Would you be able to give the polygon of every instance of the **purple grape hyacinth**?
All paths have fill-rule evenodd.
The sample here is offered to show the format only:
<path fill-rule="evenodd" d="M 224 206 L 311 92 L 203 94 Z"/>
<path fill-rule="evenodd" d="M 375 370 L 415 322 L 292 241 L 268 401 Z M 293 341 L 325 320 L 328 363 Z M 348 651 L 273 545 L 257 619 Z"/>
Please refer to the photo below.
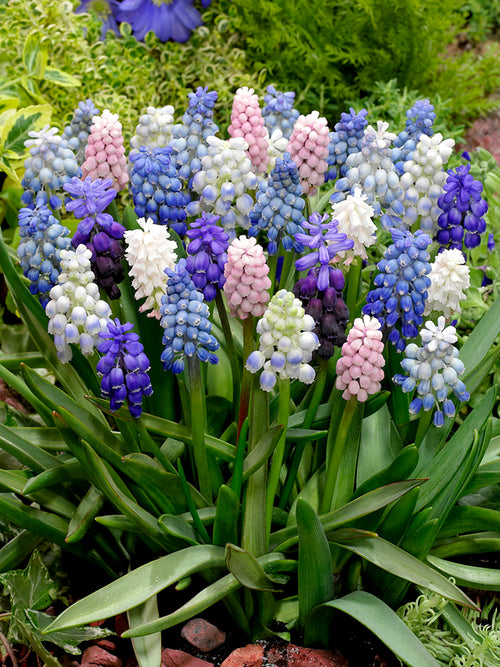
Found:
<path fill-rule="evenodd" d="M 130 323 L 122 324 L 117 318 L 113 321 L 109 320 L 106 331 L 101 331 L 98 336 L 103 340 L 98 346 L 98 351 L 104 355 L 99 361 L 96 368 L 98 375 L 102 376 L 101 385 L 102 395 L 110 398 L 110 410 L 117 411 L 127 399 L 130 414 L 135 418 L 139 418 L 142 412 L 142 397 L 151 395 L 153 391 L 148 373 L 150 363 L 139 340 L 138 334 L 130 332 L 134 325 Z"/>
<path fill-rule="evenodd" d="M 203 292 L 204 298 L 208 303 L 215 299 L 218 289 L 222 289 L 226 280 L 224 276 L 224 268 L 227 261 L 227 249 L 229 245 L 229 235 L 223 228 L 216 224 L 220 217 L 203 211 L 201 217 L 190 223 L 187 235 L 190 241 L 186 249 L 188 254 L 186 261 L 187 271 L 191 274 L 195 287 Z"/>

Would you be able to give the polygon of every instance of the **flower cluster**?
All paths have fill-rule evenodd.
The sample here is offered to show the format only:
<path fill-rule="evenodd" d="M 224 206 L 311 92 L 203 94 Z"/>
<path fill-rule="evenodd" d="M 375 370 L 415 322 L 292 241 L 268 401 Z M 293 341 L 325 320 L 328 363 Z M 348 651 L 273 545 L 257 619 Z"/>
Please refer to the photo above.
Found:
<path fill-rule="evenodd" d="M 299 111 L 293 108 L 295 96 L 295 92 L 278 92 L 274 86 L 270 85 L 266 88 L 267 92 L 264 98 L 265 105 L 262 110 L 265 126 L 271 136 L 276 129 L 279 129 L 285 138 L 289 139 L 296 121 L 300 114 Z"/>
<path fill-rule="evenodd" d="M 226 141 L 210 135 L 207 139 L 208 147 L 208 154 L 202 158 L 202 169 L 193 176 L 192 186 L 193 190 L 200 195 L 200 200 L 190 204 L 187 209 L 189 215 L 200 215 L 203 210 L 208 211 L 220 216 L 222 225 L 234 236 L 234 230 L 237 225 L 245 229 L 249 227 L 249 220 L 248 216 L 253 204 L 253 199 L 245 190 L 254 190 L 257 186 L 257 177 L 252 169 L 252 165 L 246 154 L 248 145 L 242 137 L 233 137 Z"/>
<path fill-rule="evenodd" d="M 97 347 L 98 351 L 104 355 L 97 364 L 96 371 L 102 377 L 101 386 L 102 395 L 110 398 L 110 410 L 117 411 L 127 399 L 130 414 L 135 418 L 139 418 L 142 412 L 142 402 L 143 396 L 150 396 L 153 392 L 148 372 L 150 365 L 149 360 L 144 351 L 143 345 L 139 341 L 139 335 L 130 332 L 133 327 L 131 323 L 122 324 L 116 319 L 107 323 L 107 329 L 98 333 L 102 341 Z"/>
<path fill-rule="evenodd" d="M 65 127 L 62 137 L 61 146 L 71 148 L 79 165 L 84 161 L 84 154 L 91 128 L 93 118 L 100 113 L 91 100 L 89 98 L 84 102 L 80 102 L 69 125 Z"/>
<path fill-rule="evenodd" d="M 384 347 L 380 325 L 376 319 L 364 314 L 363 318 L 356 318 L 345 342 L 342 347 L 342 354 L 337 363 L 336 369 L 337 375 L 336 388 L 343 391 L 343 399 L 348 400 L 355 396 L 360 403 L 367 400 L 368 396 L 380 391 L 382 380 L 384 376 L 383 369 L 385 362 L 382 352 Z"/>
<path fill-rule="evenodd" d="M 99 178 L 110 178 L 112 182 L 112 187 L 118 192 L 124 189 L 129 179 L 127 169 L 124 144 L 122 133 L 122 126 L 118 119 L 118 115 L 112 113 L 106 108 L 101 115 L 93 117 L 87 145 L 85 149 L 85 160 L 82 166 L 82 173 L 84 178 L 90 176 L 92 180 Z"/>
<path fill-rule="evenodd" d="M 373 222 L 374 210 L 367 202 L 367 196 L 363 194 L 361 188 L 355 186 L 353 195 L 349 195 L 343 200 L 336 203 L 332 204 L 332 216 L 338 223 L 338 232 L 346 235 L 348 240 L 352 241 L 353 245 L 352 250 L 344 250 L 338 252 L 340 258 L 344 260 L 345 264 L 349 264 L 355 256 L 363 260 L 367 259 L 366 248 L 372 246 L 376 241 L 376 226 Z"/>
<path fill-rule="evenodd" d="M 230 311 L 231 316 L 245 319 L 250 315 L 260 317 L 265 312 L 269 297 L 268 291 L 271 286 L 271 281 L 268 276 L 269 270 L 264 253 L 263 248 L 257 243 L 255 238 L 241 236 L 232 241 L 227 250 L 227 260 L 224 270 L 224 274 L 226 281 L 223 288 Z"/>
<path fill-rule="evenodd" d="M 229 135 L 233 137 L 243 137 L 248 145 L 247 155 L 251 161 L 254 168 L 257 172 L 265 172 L 269 161 L 267 135 L 261 110 L 260 110 L 258 97 L 253 90 L 245 86 L 238 89 L 234 98 L 231 117 L 231 123 L 228 129 Z"/>
<path fill-rule="evenodd" d="M 364 134 L 364 130 L 367 124 L 366 117 L 368 113 L 366 109 L 361 109 L 357 114 L 351 106 L 349 113 L 342 112 L 340 121 L 335 124 L 334 131 L 329 133 L 329 154 L 327 159 L 328 171 L 325 175 L 325 181 L 334 180 L 339 174 L 343 176 L 347 170 L 346 162 L 348 155 L 361 151 Z"/>
<path fill-rule="evenodd" d="M 49 128 L 49 124 L 40 131 L 28 131 L 30 138 L 24 142 L 29 151 L 30 155 L 24 162 L 25 173 L 21 182 L 24 192 L 21 197 L 21 201 L 28 206 L 34 204 L 38 194 L 42 192 L 45 196 L 45 203 L 49 202 L 52 208 L 59 208 L 61 203 L 57 196 L 61 193 L 63 184 L 71 178 L 79 175 L 80 171 L 74 152 L 63 141 L 56 128 Z"/>
<path fill-rule="evenodd" d="M 486 223 L 483 217 L 488 209 L 488 204 L 482 197 L 483 185 L 470 174 L 470 163 L 447 171 L 448 177 L 443 187 L 445 192 L 439 197 L 437 204 L 442 213 L 438 216 L 438 229 L 436 237 L 442 248 L 448 247 L 462 250 L 464 246 L 469 249 L 480 245 L 481 235 L 486 229 Z"/>
<path fill-rule="evenodd" d="M 225 282 L 224 270 L 227 260 L 227 250 L 229 243 L 229 235 L 216 223 L 220 218 L 203 212 L 201 218 L 190 223 L 187 235 L 190 241 L 186 249 L 188 254 L 186 261 L 186 269 L 192 276 L 193 282 L 196 288 L 203 292 L 204 298 L 208 303 L 215 299 L 218 289 L 222 289 Z"/>
<path fill-rule="evenodd" d="M 304 218 L 302 212 L 305 206 L 305 201 L 302 197 L 302 188 L 297 166 L 294 161 L 290 159 L 290 154 L 286 151 L 282 158 L 277 158 L 275 165 L 267 182 L 260 181 L 255 204 L 250 212 L 251 225 L 249 231 L 249 236 L 257 236 L 261 230 L 267 230 L 268 241 L 268 251 L 270 255 L 277 253 L 280 241 L 286 251 L 291 251 L 302 252 L 303 246 L 296 239 L 297 232 L 303 232 L 302 225 Z"/>
<path fill-rule="evenodd" d="M 146 298 L 145 302 L 139 307 L 139 312 L 151 311 L 147 316 L 159 318 L 160 314 L 161 296 L 165 294 L 167 278 L 165 268 L 173 269 L 177 261 L 176 249 L 177 245 L 170 237 L 167 227 L 155 224 L 151 218 L 146 219 L 142 218 L 137 220 L 140 228 L 126 231 L 124 235 L 126 246 L 125 256 L 130 268 L 129 272 L 133 279 L 132 283 L 136 299 Z"/>
<path fill-rule="evenodd" d="M 217 97 L 217 93 L 206 88 L 198 87 L 194 93 L 189 93 L 189 104 L 183 116 L 183 123 L 172 126 L 172 139 L 170 145 L 175 153 L 175 157 L 180 177 L 187 182 L 201 169 L 201 158 L 207 155 L 207 137 L 216 135 L 219 129 L 213 120 L 213 110 Z"/>
<path fill-rule="evenodd" d="M 304 221 L 303 225 L 310 233 L 296 233 L 296 240 L 312 250 L 312 252 L 299 258 L 295 263 L 296 269 L 302 271 L 318 266 L 318 290 L 324 290 L 328 287 L 330 278 L 329 265 L 330 261 L 340 252 L 352 249 L 354 244 L 351 240 L 347 239 L 347 235 L 338 232 L 338 221 L 330 218 L 328 214 L 321 215 L 316 212 L 310 216 L 308 221 Z"/>
<path fill-rule="evenodd" d="M 442 170 L 453 150 L 454 140 L 450 139 L 443 140 L 442 134 L 438 133 L 430 137 L 425 134 L 421 134 L 417 146 L 410 159 L 404 163 L 404 173 L 401 177 L 401 187 L 403 191 L 402 201 L 405 208 L 405 216 L 404 223 L 408 229 L 415 223 L 420 215 L 420 228 L 433 235 L 439 215 L 442 211 L 438 207 L 438 199 L 443 192 L 443 188 L 446 178 L 446 173 Z"/>
<path fill-rule="evenodd" d="M 313 318 L 315 323 L 314 332 L 318 338 L 320 345 L 318 349 L 319 358 L 328 359 L 332 357 L 336 347 L 342 346 L 346 338 L 345 333 L 349 315 L 347 307 L 343 300 L 342 295 L 345 281 L 341 271 L 330 266 L 328 270 L 329 278 L 326 288 L 320 289 L 318 283 L 318 275 L 314 270 L 310 270 L 305 278 L 300 279 L 293 288 L 293 294 L 300 299 L 305 309 L 305 313 Z"/>
<path fill-rule="evenodd" d="M 156 148 L 166 147 L 169 143 L 171 139 L 171 133 L 174 122 L 174 108 L 171 104 L 158 108 L 151 106 L 147 107 L 146 113 L 142 114 L 139 118 L 139 122 L 135 130 L 135 135 L 131 138 L 130 143 L 132 150 L 129 158 L 134 151 L 138 150 L 141 146 L 145 146 L 151 149 Z"/>
<path fill-rule="evenodd" d="M 314 196 L 317 188 L 324 183 L 328 165 L 326 161 L 328 156 L 329 132 L 326 119 L 319 116 L 319 111 L 314 111 L 306 116 L 300 115 L 294 125 L 287 149 L 291 158 L 297 165 L 304 194 Z"/>
<path fill-rule="evenodd" d="M 186 357 L 190 358 L 196 356 L 199 360 L 213 364 L 218 363 L 218 357 L 214 353 L 219 347 L 219 343 L 211 333 L 212 324 L 209 320 L 209 308 L 203 300 L 203 294 L 195 288 L 190 274 L 186 268 L 186 262 L 183 257 L 173 269 L 166 268 L 167 282 L 166 294 L 161 297 L 162 304 L 160 308 L 161 317 L 160 324 L 165 329 L 162 341 L 165 347 L 161 357 L 165 370 L 171 370 L 175 373 L 180 373 L 184 371 Z"/>
<path fill-rule="evenodd" d="M 388 338 L 398 351 L 404 351 L 407 339 L 416 337 L 418 333 L 417 327 L 422 324 L 427 292 L 430 282 L 428 275 L 431 269 L 427 249 L 431 242 L 431 238 L 420 230 L 415 233 L 393 229 L 391 231 L 393 242 L 384 253 L 384 257 L 377 265 L 379 272 L 374 278 L 375 289 L 368 292 L 366 305 L 362 309 L 363 314 L 376 316 L 381 326 L 390 330 Z M 401 327 L 401 332 L 395 327 L 399 323 Z"/>
<path fill-rule="evenodd" d="M 130 180 L 130 185 L 133 197 L 135 210 L 138 216 L 151 218 L 155 223 L 171 226 L 181 237 L 186 233 L 186 207 L 190 200 L 190 196 L 184 189 L 177 170 L 171 147 L 149 148 L 142 146 L 129 157 L 132 165 Z"/>
<path fill-rule="evenodd" d="M 112 183 L 110 179 L 97 179 L 93 181 L 88 176 L 83 180 L 75 177 L 64 185 L 64 190 L 70 194 L 73 200 L 66 202 L 66 210 L 74 213 L 75 217 L 82 219 L 72 239 L 72 244 L 75 248 L 83 243 L 91 252 L 91 267 L 95 274 L 97 284 L 104 289 L 111 299 L 116 299 L 120 297 L 120 291 L 117 285 L 124 277 L 121 261 L 123 254 L 122 240 L 125 229 L 120 223 L 116 222 L 110 214 L 104 212 L 108 205 L 116 197 L 116 191 L 111 188 Z"/>
<path fill-rule="evenodd" d="M 398 134 L 393 143 L 392 157 L 399 175 L 404 174 L 404 162 L 410 158 L 422 134 L 433 136 L 433 124 L 436 117 L 433 106 L 427 98 L 416 102 L 413 107 L 406 112 L 407 119 L 405 129 Z"/>
<path fill-rule="evenodd" d="M 49 318 L 48 332 L 53 334 L 58 357 L 64 364 L 72 359 L 70 344 L 77 344 L 84 355 L 88 356 L 92 354 L 99 339 L 99 332 L 106 330 L 111 312 L 109 304 L 99 298 L 99 287 L 94 281 L 94 274 L 91 269 L 90 261 L 91 253 L 82 243 L 74 250 L 60 250 L 61 272 L 58 277 L 58 282 L 50 291 L 50 300 L 44 310 Z"/>
<path fill-rule="evenodd" d="M 312 317 L 306 314 L 301 302 L 293 293 L 285 290 L 280 290 L 272 298 L 264 315 L 257 323 L 257 332 L 260 336 L 259 343 L 259 349 L 251 353 L 246 362 L 246 369 L 253 373 L 263 369 L 260 378 L 260 386 L 265 391 L 271 391 L 276 384 L 277 376 L 281 379 L 297 378 L 302 382 L 309 384 L 313 382 L 315 377 L 315 371 L 309 363 L 315 350 L 319 347 L 319 341 L 314 331 L 315 323 Z"/>
<path fill-rule="evenodd" d="M 456 332 L 454 326 L 446 326 L 444 316 L 439 316 L 437 326 L 431 321 L 426 322 L 425 327 L 420 332 L 422 343 L 421 347 L 411 343 L 406 349 L 405 356 L 401 363 L 402 368 L 408 375 L 398 374 L 392 380 L 400 386 L 404 392 L 410 392 L 416 389 L 418 396 L 410 402 L 410 413 L 417 414 L 422 408 L 427 411 L 438 408 L 434 414 L 434 424 L 439 427 L 443 425 L 445 416 L 452 417 L 455 413 L 455 406 L 452 400 L 448 398 L 450 389 L 459 401 L 467 401 L 470 397 L 465 385 L 458 377 L 464 372 L 464 364 L 458 357 L 458 351 L 454 344 L 457 340 Z"/>
<path fill-rule="evenodd" d="M 465 291 L 470 285 L 470 271 L 463 254 L 459 249 L 448 249 L 438 254 L 431 266 L 431 270 L 428 276 L 431 282 L 428 288 L 428 296 L 425 308 L 424 315 L 428 315 L 434 310 L 441 312 L 448 319 L 461 312 L 460 301 L 465 298 Z"/>
<path fill-rule="evenodd" d="M 29 289 L 31 293 L 39 296 L 41 304 L 45 307 L 48 302 L 47 296 L 52 286 L 56 284 L 60 271 L 60 251 L 70 247 L 69 230 L 60 223 L 45 204 L 42 197 L 38 199 L 35 208 L 21 208 L 18 215 L 20 239 L 17 254 L 24 274 L 30 281 Z"/>

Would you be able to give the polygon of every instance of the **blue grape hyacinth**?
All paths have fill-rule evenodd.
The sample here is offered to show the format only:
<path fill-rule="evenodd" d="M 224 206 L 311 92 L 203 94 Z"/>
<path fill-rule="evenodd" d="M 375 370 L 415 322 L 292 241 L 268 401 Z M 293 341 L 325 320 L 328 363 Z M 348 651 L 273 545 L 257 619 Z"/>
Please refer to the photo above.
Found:
<path fill-rule="evenodd" d="M 297 233 L 303 232 L 302 225 L 304 221 L 303 210 L 305 206 L 305 201 L 302 197 L 302 188 L 297 167 L 294 161 L 290 159 L 290 154 L 286 151 L 281 158 L 277 158 L 275 165 L 267 182 L 261 180 L 256 197 L 256 202 L 249 215 L 251 225 L 248 232 L 249 237 L 256 237 L 260 231 L 267 231 L 268 241 L 268 251 L 270 255 L 277 253 L 280 241 L 286 251 L 294 250 L 299 253 L 303 251 L 303 245 L 296 238 Z"/>
<path fill-rule="evenodd" d="M 388 340 L 395 345 L 397 351 L 402 352 L 406 346 L 406 339 L 418 336 L 418 327 L 422 325 L 426 299 L 428 295 L 427 290 L 431 283 L 429 276 L 431 269 L 427 248 L 431 242 L 430 237 L 420 230 L 413 233 L 392 228 L 391 233 L 393 242 L 384 253 L 384 257 L 377 265 L 379 272 L 374 278 L 375 289 L 368 292 L 366 305 L 362 309 L 362 313 L 376 317 L 384 330 L 389 331 Z M 401 327 L 400 332 L 396 326 Z"/>
<path fill-rule="evenodd" d="M 295 92 L 278 92 L 274 86 L 270 85 L 266 87 L 267 93 L 264 97 L 265 105 L 262 110 L 265 126 L 271 136 L 274 130 L 279 129 L 287 140 L 290 138 L 295 122 L 301 113 L 293 107 L 295 96 Z"/>
<path fill-rule="evenodd" d="M 342 111 L 340 121 L 335 124 L 334 131 L 329 133 L 329 155 L 327 159 L 327 163 L 329 168 L 325 175 L 325 182 L 333 180 L 340 175 L 344 176 L 348 169 L 346 162 L 348 155 L 361 151 L 365 128 L 367 125 L 367 121 L 366 117 L 369 112 L 365 109 L 361 109 L 357 114 L 351 106 L 348 113 Z"/>
<path fill-rule="evenodd" d="M 183 372 L 185 367 L 185 358 L 196 356 L 200 361 L 218 364 L 218 357 L 214 352 L 220 348 L 217 340 L 211 333 L 212 324 L 209 320 L 209 306 L 204 302 L 202 293 L 196 289 L 191 276 L 186 267 L 186 261 L 183 257 L 177 264 L 174 270 L 164 269 L 168 277 L 166 292 L 162 297 L 162 304 L 160 308 L 161 319 L 160 324 L 165 329 L 162 341 L 165 347 L 161 357 L 164 369 L 169 370 L 177 374 Z"/>
<path fill-rule="evenodd" d="M 481 236 L 486 230 L 486 223 L 484 216 L 488 209 L 488 204 L 482 197 L 483 185 L 470 174 L 470 163 L 447 171 L 448 177 L 443 187 L 445 192 L 438 198 L 438 206 L 443 211 L 438 219 L 438 229 L 436 238 L 441 247 L 440 251 L 446 248 L 463 250 L 474 248 L 480 244 Z"/>
<path fill-rule="evenodd" d="M 38 296 L 44 309 L 49 300 L 48 295 L 52 287 L 56 284 L 60 271 L 60 250 L 69 248 L 71 243 L 68 229 L 64 226 L 53 216 L 52 212 L 46 205 L 43 197 L 39 197 L 34 208 L 21 208 L 18 215 L 20 239 L 17 254 L 24 274 L 30 281 L 29 289 L 31 293 Z"/>
<path fill-rule="evenodd" d="M 451 390 L 459 402 L 467 401 L 470 397 L 465 385 L 458 377 L 464 373 L 464 364 L 458 357 L 459 353 L 454 344 L 457 340 L 455 327 L 445 325 L 445 319 L 442 315 L 438 320 L 437 326 L 431 321 L 426 322 L 425 326 L 420 332 L 422 343 L 421 347 L 413 343 L 407 346 L 404 358 L 401 363 L 402 368 L 408 375 L 398 374 L 394 376 L 393 381 L 400 386 L 404 392 L 411 392 L 416 390 L 417 395 L 411 402 L 409 408 L 411 414 L 418 414 L 421 410 L 428 411 L 438 407 L 433 418 L 434 424 L 439 427 L 443 426 L 445 417 L 452 417 L 455 413 L 455 406 L 453 402 L 448 396 Z"/>
<path fill-rule="evenodd" d="M 62 137 L 61 146 L 70 148 L 74 153 L 77 161 L 80 166 L 85 160 L 85 150 L 90 132 L 90 130 L 94 116 L 99 115 L 100 111 L 95 106 L 91 99 L 87 99 L 85 102 L 81 101 L 74 112 L 73 117 L 69 125 L 64 129 Z"/>
<path fill-rule="evenodd" d="M 104 355 L 99 361 L 96 368 L 98 375 L 102 377 L 101 384 L 102 395 L 110 398 L 110 410 L 117 411 L 127 399 L 129 412 L 135 418 L 139 418 L 142 412 L 142 400 L 144 396 L 150 396 L 153 392 L 148 372 L 150 363 L 139 340 L 139 335 L 130 331 L 134 326 L 130 323 L 121 324 L 117 318 L 108 322 L 106 330 L 100 332 L 99 336 L 102 340 L 97 347 L 98 351 Z"/>
<path fill-rule="evenodd" d="M 130 179 L 130 185 L 133 196 L 135 212 L 139 217 L 151 218 L 155 223 L 168 225 L 182 237 L 186 232 L 186 206 L 190 200 L 190 196 L 184 189 L 180 179 L 171 147 L 151 148 L 142 145 L 138 151 L 130 155 L 130 160 L 133 164 Z"/>
<path fill-rule="evenodd" d="M 227 250 L 229 243 L 229 234 L 217 224 L 219 217 L 203 211 L 201 217 L 190 223 L 186 236 L 191 240 L 186 249 L 188 254 L 186 261 L 187 271 L 191 274 L 195 287 L 203 292 L 204 298 L 208 303 L 215 299 L 218 289 L 222 289 L 225 282 L 224 270 L 227 260 Z"/>
<path fill-rule="evenodd" d="M 392 155 L 392 159 L 395 164 L 396 170 L 400 176 L 404 173 L 404 162 L 411 157 L 411 155 L 415 150 L 421 135 L 433 136 L 433 124 L 436 117 L 433 106 L 428 99 L 423 99 L 415 102 L 414 106 L 406 112 L 407 119 L 405 129 L 398 134 L 393 143 Z"/>

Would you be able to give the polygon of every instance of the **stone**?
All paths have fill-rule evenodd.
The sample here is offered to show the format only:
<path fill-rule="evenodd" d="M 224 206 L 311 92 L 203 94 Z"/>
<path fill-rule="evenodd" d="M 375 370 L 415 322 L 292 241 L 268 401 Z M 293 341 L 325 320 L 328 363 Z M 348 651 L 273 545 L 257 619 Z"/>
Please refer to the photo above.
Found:
<path fill-rule="evenodd" d="M 316 649 L 304 648 L 289 644 L 287 648 L 288 667 L 348 667 L 348 663 L 346 659 L 338 653 L 326 650 Z"/>
<path fill-rule="evenodd" d="M 275 667 L 348 667 L 348 661 L 339 654 L 327 650 L 304 648 L 296 646 L 292 644 L 272 646 L 267 650 L 263 644 L 253 644 L 233 651 L 220 667 L 261 667 L 265 665 L 275 665 Z"/>
<path fill-rule="evenodd" d="M 82 667 L 89 665 L 103 667 L 122 667 L 122 660 L 118 657 L 110 653 L 97 645 L 92 645 L 85 650 L 82 656 Z"/>
<path fill-rule="evenodd" d="M 225 633 L 219 630 L 216 626 L 201 618 L 196 618 L 189 621 L 181 630 L 181 636 L 190 644 L 200 651 L 205 653 L 213 650 L 222 645 L 225 641 L 226 637 Z"/>
<path fill-rule="evenodd" d="M 214 667 L 214 664 L 190 655 L 182 651 L 167 648 L 162 650 L 161 659 L 161 667 Z"/>
<path fill-rule="evenodd" d="M 263 664 L 264 648 L 263 644 L 253 644 L 234 650 L 221 665 L 221 667 L 259 667 Z"/>

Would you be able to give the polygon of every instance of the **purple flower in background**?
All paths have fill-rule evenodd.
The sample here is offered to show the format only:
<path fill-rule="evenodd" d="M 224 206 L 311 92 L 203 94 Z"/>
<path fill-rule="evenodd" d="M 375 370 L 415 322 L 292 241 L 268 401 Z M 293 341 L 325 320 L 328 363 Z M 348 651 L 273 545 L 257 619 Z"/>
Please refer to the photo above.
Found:
<path fill-rule="evenodd" d="M 143 40 L 149 31 L 153 31 L 160 40 L 164 42 L 171 40 L 178 42 L 186 42 L 189 38 L 191 31 L 202 23 L 199 12 L 193 5 L 193 0 L 122 0 L 114 15 L 118 21 L 127 22 L 131 25 L 134 36 L 139 40 Z M 205 8 L 209 3 L 205 0 L 202 4 Z"/>
<path fill-rule="evenodd" d="M 221 227 L 216 224 L 220 217 L 203 211 L 201 217 L 190 223 L 190 229 L 186 232 L 190 242 L 187 247 L 186 269 L 192 275 L 193 283 L 198 290 L 202 291 L 207 302 L 213 301 L 217 293 L 217 288 L 221 289 L 225 284 L 224 270 L 227 259 L 227 250 L 229 243 L 229 234 Z"/>
<path fill-rule="evenodd" d="M 129 323 L 121 324 L 118 318 L 113 321 L 108 321 L 107 330 L 99 332 L 99 337 L 104 340 L 98 345 L 98 351 L 105 355 L 99 361 L 96 368 L 98 374 L 102 376 L 101 389 L 103 396 L 110 398 L 110 407 L 112 411 L 118 410 L 126 399 L 128 403 L 129 413 L 137 419 L 142 414 L 142 397 L 151 395 L 153 391 L 151 385 L 150 379 L 147 373 L 150 367 L 150 362 L 143 350 L 143 346 L 139 341 L 138 334 L 129 332 L 134 326 Z"/>
<path fill-rule="evenodd" d="M 95 13 L 102 22 L 101 40 L 105 39 L 107 31 L 111 30 L 120 35 L 115 15 L 119 5 L 118 0 L 80 0 L 80 5 L 74 9 L 75 13 L 84 13 L 91 12 Z"/>

